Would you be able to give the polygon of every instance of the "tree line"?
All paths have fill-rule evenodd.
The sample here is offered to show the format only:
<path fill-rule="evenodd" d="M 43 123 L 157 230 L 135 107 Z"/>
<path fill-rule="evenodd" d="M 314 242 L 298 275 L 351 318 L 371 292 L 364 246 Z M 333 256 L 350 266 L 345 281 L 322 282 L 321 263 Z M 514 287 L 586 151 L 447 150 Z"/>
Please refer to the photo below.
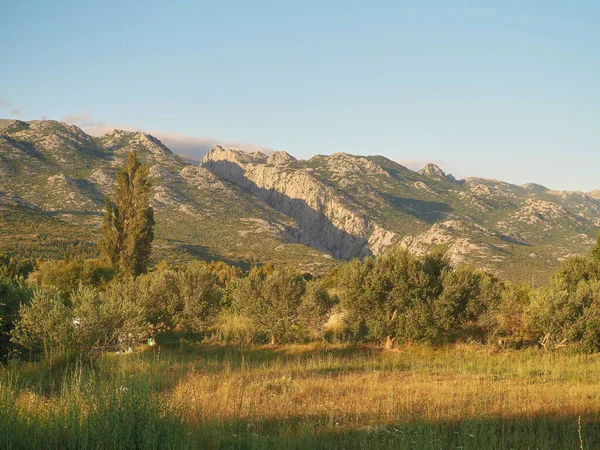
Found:
<path fill-rule="evenodd" d="M 40 358 L 53 359 L 85 354 L 95 347 L 122 349 L 133 347 L 145 339 L 169 332 L 186 333 L 198 339 L 241 344 L 260 343 L 274 344 L 317 341 L 368 343 L 388 348 L 412 343 L 445 344 L 459 342 L 471 342 L 517 347 L 536 344 L 551 349 L 565 346 L 587 352 L 600 351 L 600 240 L 589 255 L 572 257 L 564 261 L 547 286 L 535 289 L 526 284 L 513 284 L 485 271 L 465 265 L 454 266 L 441 248 L 422 256 L 417 256 L 400 247 L 393 247 L 380 256 L 346 262 L 316 277 L 300 273 L 292 267 L 266 265 L 254 267 L 248 271 L 220 262 L 197 261 L 175 266 L 163 263 L 149 269 L 154 222 L 153 211 L 149 204 L 148 170 L 132 152 L 118 176 L 114 199 L 107 198 L 100 242 L 101 257 L 87 260 L 74 249 L 61 260 L 31 262 L 0 256 L 0 352 L 3 357 Z"/>

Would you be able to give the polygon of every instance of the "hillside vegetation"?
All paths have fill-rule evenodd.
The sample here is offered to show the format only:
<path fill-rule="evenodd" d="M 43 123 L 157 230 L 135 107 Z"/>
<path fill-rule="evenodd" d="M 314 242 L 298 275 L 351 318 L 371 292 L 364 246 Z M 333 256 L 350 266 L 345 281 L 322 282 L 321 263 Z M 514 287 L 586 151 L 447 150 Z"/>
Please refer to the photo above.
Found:
<path fill-rule="evenodd" d="M 344 212 L 348 224 L 360 225 L 352 239 L 322 219 L 320 247 L 335 239 L 344 253 L 362 245 L 361 256 L 311 274 L 289 264 L 261 264 L 245 269 L 221 261 L 150 264 L 154 233 L 154 197 L 148 183 L 152 169 L 140 162 L 135 151 L 117 172 L 117 186 L 105 202 L 100 241 L 101 255 L 96 258 L 94 242 L 82 241 L 66 248 L 61 259 L 27 259 L 28 250 L 20 257 L 0 254 L 0 441 L 5 448 L 474 448 L 593 448 L 599 444 L 598 375 L 600 344 L 600 238 L 585 254 L 566 258 L 542 288 L 508 281 L 491 272 L 458 261 L 448 247 L 437 246 L 422 254 L 391 238 L 389 232 Z M 312 199 L 313 207 L 289 201 L 271 186 L 266 192 L 245 180 L 237 187 L 271 204 L 274 212 L 313 217 L 318 203 L 337 214 L 340 203 L 327 189 Z M 5 205 L 36 215 L 42 212 L 19 197 L 6 197 Z M 55 220 L 67 227 L 87 226 L 44 215 L 50 230 Z M 274 154 L 272 164 L 296 163 L 285 155 Z M 309 222 L 302 218 L 303 239 L 310 235 Z M 226 165 L 209 165 L 211 170 L 239 170 Z M 387 248 L 371 249 L 382 241 L 391 239 Z M 428 166 L 426 172 L 437 176 L 437 169 Z M 376 234 L 360 240 L 360 232 Z"/>
<path fill-rule="evenodd" d="M 379 254 L 397 242 L 420 256 L 439 244 L 447 245 L 452 261 L 469 263 L 507 279 L 544 284 L 560 262 L 571 255 L 583 253 L 593 242 L 600 220 L 600 201 L 595 193 L 559 192 L 534 184 L 519 186 L 482 178 L 454 179 L 432 163 L 417 173 L 381 156 L 357 156 L 341 153 L 300 161 L 282 151 L 269 156 L 216 147 L 206 156 L 200 167 L 188 164 L 151 135 L 116 130 L 96 139 L 75 126 L 53 121 L 5 121 L 0 124 L 0 248 L 11 254 L 22 253 L 34 257 L 61 257 L 65 247 L 72 243 L 89 247 L 93 254 L 98 235 L 105 195 L 112 193 L 117 170 L 132 149 L 149 168 L 153 186 L 152 204 L 156 212 L 156 237 L 153 260 L 176 263 L 197 259 L 226 261 L 245 268 L 257 263 L 290 264 L 304 272 L 319 273 L 335 264 L 335 260 Z"/>

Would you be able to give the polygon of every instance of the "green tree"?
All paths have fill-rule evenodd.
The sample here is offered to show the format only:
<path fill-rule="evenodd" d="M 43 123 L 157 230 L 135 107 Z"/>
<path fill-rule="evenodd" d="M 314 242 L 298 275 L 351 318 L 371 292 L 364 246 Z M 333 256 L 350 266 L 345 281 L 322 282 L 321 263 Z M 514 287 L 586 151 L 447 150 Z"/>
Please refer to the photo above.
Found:
<path fill-rule="evenodd" d="M 304 334 L 310 339 L 324 339 L 325 324 L 330 315 L 331 310 L 333 305 L 333 301 L 329 295 L 327 290 L 320 280 L 311 280 L 306 283 L 306 288 L 298 309 L 299 322 L 303 329 Z"/>
<path fill-rule="evenodd" d="M 21 304 L 27 303 L 31 297 L 31 290 L 24 284 L 22 279 L 18 278 L 9 278 L 0 276 L 0 360 L 9 355 L 10 335 L 16 322 Z"/>
<path fill-rule="evenodd" d="M 583 256 L 575 256 L 564 261 L 559 269 L 552 278 L 550 285 L 534 292 L 532 300 L 526 311 L 525 317 L 526 325 L 544 336 L 542 343 L 547 347 L 556 347 L 566 345 L 574 346 L 589 352 L 600 351 L 600 262 L 592 258 Z"/>
<path fill-rule="evenodd" d="M 144 309 L 130 298 L 128 290 L 121 289 L 120 284 L 116 283 L 109 286 L 106 292 L 99 292 L 91 287 L 81 286 L 71 294 L 71 301 L 73 305 L 72 312 L 76 347 L 82 351 L 87 351 L 92 347 L 98 345 L 102 346 L 120 344 L 131 345 L 145 334 L 147 327 Z"/>
<path fill-rule="evenodd" d="M 29 280 L 41 285 L 44 290 L 57 292 L 65 298 L 82 284 L 87 286 L 100 287 L 104 286 L 111 280 L 114 275 L 114 270 L 111 265 L 104 261 L 96 259 L 82 259 L 79 255 L 71 258 L 66 258 L 62 260 L 52 260 L 38 263 L 38 267 L 36 271 L 30 274 Z"/>
<path fill-rule="evenodd" d="M 71 310 L 59 296 L 36 290 L 30 303 L 22 303 L 19 312 L 19 319 L 12 331 L 12 341 L 33 352 L 42 352 L 44 357 L 48 360 L 67 355 L 75 347 L 73 316 Z"/>
<path fill-rule="evenodd" d="M 200 262 L 191 262 L 184 269 L 179 272 L 179 290 L 181 297 L 180 311 L 177 312 L 176 320 L 181 327 L 186 330 L 197 333 L 205 331 L 210 324 L 215 319 L 218 312 L 221 299 L 221 291 L 217 284 L 218 282 L 217 278 L 207 265 Z"/>
<path fill-rule="evenodd" d="M 600 232 L 599 232 L 596 239 L 596 243 L 592 249 L 591 254 L 592 252 L 592 256 L 595 260 L 600 261 Z"/>
<path fill-rule="evenodd" d="M 154 233 L 154 214 L 149 202 L 150 185 L 148 168 L 140 163 L 135 152 L 131 152 L 128 156 L 125 166 L 117 175 L 117 184 L 114 195 L 114 204 L 107 195 L 100 245 L 103 256 L 121 273 L 136 276 L 146 271 L 149 261 Z"/>
<path fill-rule="evenodd" d="M 376 258 L 367 258 L 362 262 L 354 259 L 335 274 L 338 280 L 340 304 L 346 324 L 355 337 L 385 343 L 385 348 L 391 348 L 397 340 L 403 342 L 413 341 L 444 342 L 455 340 L 465 333 L 480 338 L 493 317 L 490 312 L 500 304 L 502 285 L 497 278 L 485 272 L 465 266 L 452 267 L 448 256 L 440 249 L 419 258 L 401 247 L 394 247 Z"/>
<path fill-rule="evenodd" d="M 385 341 L 385 346 L 390 349 L 398 338 L 409 339 L 433 339 L 431 328 L 433 317 L 430 302 L 439 296 L 442 289 L 441 274 L 449 264 L 445 254 L 438 252 L 419 258 L 398 245 L 376 258 L 366 258 L 364 262 L 356 260 L 350 262 L 339 272 L 340 284 L 340 298 L 346 321 L 351 332 L 358 338 L 363 337 L 381 342 Z"/>
<path fill-rule="evenodd" d="M 279 268 L 267 275 L 264 270 L 254 270 L 245 278 L 238 280 L 232 293 L 232 308 L 237 314 L 251 319 L 257 330 L 269 336 L 271 344 L 278 342 L 292 341 L 301 335 L 304 318 L 309 318 L 315 311 L 311 306 L 325 298 L 321 293 L 311 290 L 309 297 L 305 298 L 306 288 L 306 280 L 295 271 L 289 268 Z"/>

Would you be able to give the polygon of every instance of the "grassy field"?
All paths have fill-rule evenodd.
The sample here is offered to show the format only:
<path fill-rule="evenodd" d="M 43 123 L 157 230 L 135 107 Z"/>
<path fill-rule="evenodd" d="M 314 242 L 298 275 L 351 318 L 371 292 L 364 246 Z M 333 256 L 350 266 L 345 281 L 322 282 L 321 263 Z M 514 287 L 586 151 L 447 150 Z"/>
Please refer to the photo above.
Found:
<path fill-rule="evenodd" d="M 600 356 L 529 350 L 519 351 L 497 350 L 487 347 L 457 346 L 436 349 L 414 346 L 387 353 L 368 347 L 319 345 L 270 347 L 230 347 L 166 341 L 158 348 L 125 355 L 104 355 L 96 363 L 49 369 L 40 364 L 14 363 L 0 370 L 0 448 L 161 448 L 278 448 L 517 449 L 600 449 Z"/>

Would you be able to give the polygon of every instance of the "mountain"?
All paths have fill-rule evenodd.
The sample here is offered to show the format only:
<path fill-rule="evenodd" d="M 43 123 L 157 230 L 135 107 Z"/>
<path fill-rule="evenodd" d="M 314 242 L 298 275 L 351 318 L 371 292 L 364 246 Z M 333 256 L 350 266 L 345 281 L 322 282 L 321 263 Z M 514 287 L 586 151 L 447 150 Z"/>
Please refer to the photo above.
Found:
<path fill-rule="evenodd" d="M 193 258 L 218 259 L 244 265 L 261 262 L 291 263 L 307 271 L 318 271 L 340 260 L 378 254 L 394 243 L 421 254 L 437 244 L 448 247 L 454 261 L 470 263 L 514 280 L 544 282 L 560 260 L 572 254 L 587 252 L 600 226 L 600 196 L 597 191 L 590 193 L 554 191 L 534 183 L 521 186 L 483 178 L 456 179 L 432 163 L 417 173 L 382 156 L 358 156 L 341 153 L 298 160 L 284 151 L 271 154 L 251 153 L 215 146 L 198 166 L 174 154 L 157 139 L 144 133 L 116 130 L 95 139 L 77 127 L 54 121 L 0 121 L 0 249 L 47 257 L 60 255 L 71 241 L 93 250 L 101 222 L 104 195 L 112 193 L 115 177 L 128 152 L 136 150 L 142 161 L 149 166 L 153 184 L 152 200 L 157 220 L 154 259 L 178 262 Z"/>

